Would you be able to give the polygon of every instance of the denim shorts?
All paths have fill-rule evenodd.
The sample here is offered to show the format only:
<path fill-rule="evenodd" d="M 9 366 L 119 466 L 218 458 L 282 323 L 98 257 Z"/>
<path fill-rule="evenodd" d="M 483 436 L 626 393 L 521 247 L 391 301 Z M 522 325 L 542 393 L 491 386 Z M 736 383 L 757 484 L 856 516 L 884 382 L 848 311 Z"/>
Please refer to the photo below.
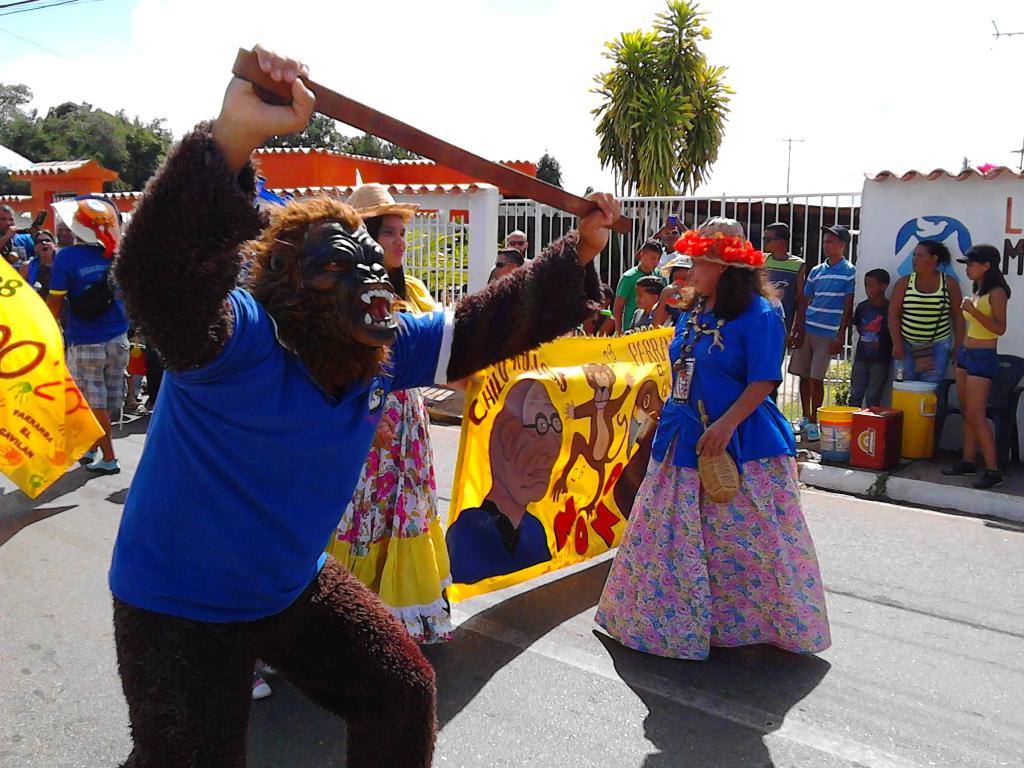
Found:
<path fill-rule="evenodd" d="M 997 353 L 995 349 L 969 349 L 965 348 L 960 350 L 957 359 L 957 368 L 965 370 L 969 376 L 984 378 L 991 380 L 995 378 L 999 366 Z"/>

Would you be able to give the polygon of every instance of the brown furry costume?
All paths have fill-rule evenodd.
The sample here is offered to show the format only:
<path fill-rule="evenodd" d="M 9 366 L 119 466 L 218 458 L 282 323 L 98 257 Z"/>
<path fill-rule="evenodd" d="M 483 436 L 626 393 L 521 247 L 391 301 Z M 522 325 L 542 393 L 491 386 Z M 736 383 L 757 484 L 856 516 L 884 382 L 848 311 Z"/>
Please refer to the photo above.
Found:
<path fill-rule="evenodd" d="M 256 621 L 211 623 L 145 610 L 114 598 L 115 640 L 135 747 L 126 765 L 134 767 L 236 768 L 244 765 L 251 671 L 255 658 L 264 658 L 317 704 L 347 719 L 349 766 L 429 766 L 436 731 L 433 671 L 406 633 L 376 597 L 336 563 L 330 562 L 285 611 Z M 300 242 L 311 223 L 333 219 L 352 229 L 359 221 L 349 207 L 324 197 L 288 205 L 260 234 L 260 219 L 252 205 L 254 175 L 251 166 L 234 175 L 204 124 L 183 140 L 148 187 L 125 238 L 114 269 L 130 314 L 173 371 L 187 371 L 213 361 L 232 333 L 234 315 L 227 298 L 236 281 L 243 244 L 257 256 L 248 289 L 275 321 L 281 344 L 299 358 L 325 392 L 338 392 L 377 373 L 386 359 L 386 349 L 362 344 L 338 293 L 317 290 L 312 283 L 330 276 L 303 277 Z M 594 267 L 580 268 L 576 256 L 577 234 L 571 234 L 551 246 L 531 264 L 461 302 L 456 312 L 448 374 L 452 381 L 565 333 L 592 312 L 599 285 Z M 294 486 L 294 508 L 302 510 L 302 488 Z M 146 487 L 131 488 L 144 509 Z M 281 485 L 292 486 L 294 478 L 280 477 Z"/>

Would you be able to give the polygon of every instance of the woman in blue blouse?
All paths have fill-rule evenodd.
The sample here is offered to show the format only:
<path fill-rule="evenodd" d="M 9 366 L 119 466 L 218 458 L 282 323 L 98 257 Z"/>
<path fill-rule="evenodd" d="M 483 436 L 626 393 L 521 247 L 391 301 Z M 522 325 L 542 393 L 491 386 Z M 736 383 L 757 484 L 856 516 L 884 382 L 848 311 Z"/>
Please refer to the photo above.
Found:
<path fill-rule="evenodd" d="M 792 430 L 769 396 L 780 380 L 785 325 L 771 303 L 773 292 L 763 270 L 764 256 L 744 240 L 742 227 L 732 219 L 713 219 L 680 237 L 675 249 L 692 257 L 697 303 L 679 316 L 670 350 L 673 384 L 659 422 L 648 472 L 637 494 L 629 521 L 601 598 L 596 619 L 616 640 L 636 650 L 674 658 L 705 659 L 711 647 L 767 643 L 798 652 L 820 652 L 831 644 L 823 587 L 814 547 L 802 513 Z M 740 490 L 730 502 L 714 503 L 702 493 L 697 468 L 697 455 L 719 456 L 724 450 L 739 464 Z M 702 409 L 710 419 L 706 431 L 701 419 Z"/>

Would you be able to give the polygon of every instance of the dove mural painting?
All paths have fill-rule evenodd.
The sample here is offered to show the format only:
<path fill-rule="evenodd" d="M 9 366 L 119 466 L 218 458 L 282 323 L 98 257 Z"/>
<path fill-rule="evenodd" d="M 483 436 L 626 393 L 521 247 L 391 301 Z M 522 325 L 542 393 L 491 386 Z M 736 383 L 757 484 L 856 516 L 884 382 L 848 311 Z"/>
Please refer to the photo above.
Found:
<path fill-rule="evenodd" d="M 957 219 L 950 216 L 940 215 L 927 215 L 913 218 L 902 225 L 896 235 L 894 252 L 897 257 L 902 257 L 898 270 L 899 276 L 908 276 L 913 270 L 914 248 L 923 241 L 929 240 L 941 243 L 947 247 L 955 257 L 959 258 L 971 248 L 972 244 L 971 234 L 965 225 Z M 941 267 L 944 273 L 956 276 L 956 272 L 951 263 Z"/>

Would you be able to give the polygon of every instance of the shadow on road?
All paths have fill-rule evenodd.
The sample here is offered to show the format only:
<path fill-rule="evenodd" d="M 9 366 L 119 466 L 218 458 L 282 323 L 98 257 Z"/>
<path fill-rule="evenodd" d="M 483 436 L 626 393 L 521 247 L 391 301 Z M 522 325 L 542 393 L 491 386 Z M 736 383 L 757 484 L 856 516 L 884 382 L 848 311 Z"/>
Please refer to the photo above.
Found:
<path fill-rule="evenodd" d="M 643 702 L 649 713 L 644 722 L 645 737 L 660 751 L 645 758 L 643 768 L 733 768 L 737 766 L 769 767 L 775 765 L 762 737 L 781 727 L 785 714 L 810 693 L 831 669 L 829 663 L 817 657 L 790 653 L 764 644 L 733 649 L 715 648 L 707 661 L 680 661 L 638 653 L 595 631 L 612 659 L 618 674 Z"/>
<path fill-rule="evenodd" d="M 455 639 L 449 644 L 424 648 L 425 654 L 434 666 L 438 677 L 438 716 L 441 729 L 463 710 L 499 671 L 523 653 L 536 641 L 576 615 L 596 606 L 611 564 L 608 560 L 527 592 L 515 596 L 474 616 L 459 627 Z M 505 640 L 493 637 L 499 631 Z"/>
<path fill-rule="evenodd" d="M 596 605 L 610 566 L 609 560 L 507 600 L 474 616 L 459 627 L 453 640 L 449 644 L 425 647 L 424 652 L 437 671 L 439 724 L 442 729 L 471 702 L 496 673 L 524 652 L 534 642 L 567 620 Z M 281 678 L 267 678 L 275 691 L 271 698 L 253 704 L 249 730 L 249 764 L 251 768 L 269 768 L 284 765 L 294 768 L 324 768 L 344 765 L 345 744 L 343 723 L 304 699 Z M 511 641 L 490 637 L 498 627 Z"/>
<path fill-rule="evenodd" d="M 644 768 L 732 768 L 739 766 L 768 767 L 774 765 L 762 737 L 780 727 L 787 712 L 812 691 L 828 672 L 830 665 L 818 657 L 797 655 L 767 646 L 713 650 L 710 660 L 690 663 L 632 652 L 601 633 L 595 632 L 615 666 L 616 673 L 646 705 L 645 736 L 659 751 L 646 757 Z M 452 643 L 424 648 L 438 676 L 438 720 L 442 729 L 465 709 L 500 671 L 555 628 L 596 605 L 610 566 L 609 560 L 511 598 L 473 616 L 459 627 Z M 256 768 L 288 765 L 293 768 L 344 766 L 345 739 L 343 723 L 307 701 L 281 679 L 269 678 L 275 692 L 269 700 L 254 702 L 249 731 L 249 765 Z"/>
<path fill-rule="evenodd" d="M 80 466 L 67 472 L 57 481 L 34 500 L 19 490 L 6 493 L 0 496 L 0 547 L 22 529 L 35 522 L 71 509 L 78 505 L 44 507 L 49 503 L 84 486 L 93 476 Z"/>

